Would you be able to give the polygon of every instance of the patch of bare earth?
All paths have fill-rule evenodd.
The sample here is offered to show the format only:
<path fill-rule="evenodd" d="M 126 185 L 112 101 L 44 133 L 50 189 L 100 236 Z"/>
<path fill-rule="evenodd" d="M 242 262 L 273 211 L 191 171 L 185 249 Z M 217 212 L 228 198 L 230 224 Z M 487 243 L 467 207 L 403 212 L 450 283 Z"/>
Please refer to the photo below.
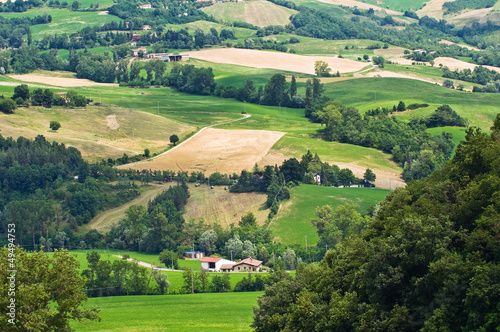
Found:
<path fill-rule="evenodd" d="M 401 178 L 401 173 L 396 171 L 381 170 L 374 168 L 370 168 L 376 175 L 376 179 L 375 183 L 376 187 L 386 189 L 395 189 L 401 187 L 405 187 L 406 185 Z M 266 165 L 271 165 L 280 164 L 286 159 L 290 157 L 280 152 L 275 150 L 271 150 L 261 161 L 258 167 L 262 167 Z M 365 171 L 366 171 L 366 167 L 360 166 L 355 163 L 347 163 L 339 162 L 332 160 L 323 160 L 326 162 L 337 165 L 341 168 L 347 168 L 351 170 L 357 178 L 362 178 Z"/>
<path fill-rule="evenodd" d="M 58 77 L 40 76 L 27 74 L 25 75 L 8 75 L 14 79 L 27 82 L 40 83 L 50 85 L 65 87 L 72 87 L 95 86 L 118 86 L 118 84 L 110 83 L 98 83 L 90 80 L 84 79 L 70 78 Z"/>
<path fill-rule="evenodd" d="M 439 82 L 428 79 L 423 78 L 416 75 L 407 74 L 391 72 L 392 71 L 383 71 L 377 68 L 373 71 L 365 74 L 355 74 L 355 77 L 385 77 L 404 78 L 418 80 L 430 83 L 439 83 Z"/>
<path fill-rule="evenodd" d="M 119 125 L 117 121 L 116 115 L 113 114 L 106 117 L 107 125 L 110 129 L 115 130 L 119 128 Z"/>
<path fill-rule="evenodd" d="M 403 15 L 403 13 L 387 9 L 377 6 L 358 1 L 350 0 L 319 0 L 320 2 L 332 4 L 342 6 L 353 7 L 357 7 L 361 9 L 370 9 L 370 8 L 376 11 L 382 11 L 388 13 L 386 14 L 395 15 Z"/>
<path fill-rule="evenodd" d="M 179 146 L 153 159 L 128 165 L 120 166 L 123 168 L 141 169 L 146 169 L 194 171 L 201 171 L 207 174 L 218 172 L 227 174 L 238 173 L 245 169 L 249 170 L 265 156 L 270 149 L 285 133 L 279 132 L 256 130 L 230 130 L 207 128 L 202 132 Z"/>
<path fill-rule="evenodd" d="M 202 185 L 198 187 L 189 184 L 190 197 L 185 208 L 184 219 L 197 221 L 202 219 L 208 224 L 218 224 L 227 229 L 232 224 L 238 225 L 241 217 L 251 211 L 255 215 L 258 224 L 263 225 L 267 218 L 269 211 L 266 207 L 267 194 L 259 193 L 231 193 L 222 186 L 216 186 L 212 189 L 206 185 Z"/>
<path fill-rule="evenodd" d="M 442 19 L 444 14 L 443 5 L 446 2 L 452 2 L 456 0 L 432 0 L 428 2 L 427 2 L 425 6 L 421 9 L 416 12 L 420 18 L 421 17 L 428 16 L 437 19 Z"/>
<path fill-rule="evenodd" d="M 317 61 L 323 61 L 327 63 L 334 73 L 338 70 L 341 73 L 355 72 L 360 70 L 367 65 L 361 62 L 340 58 L 321 56 L 306 56 L 287 53 L 262 51 L 257 50 L 230 48 L 214 49 L 190 52 L 190 57 L 211 62 L 229 64 L 239 65 L 257 68 L 267 68 L 311 74 L 315 74 L 314 69 L 314 63 Z"/>

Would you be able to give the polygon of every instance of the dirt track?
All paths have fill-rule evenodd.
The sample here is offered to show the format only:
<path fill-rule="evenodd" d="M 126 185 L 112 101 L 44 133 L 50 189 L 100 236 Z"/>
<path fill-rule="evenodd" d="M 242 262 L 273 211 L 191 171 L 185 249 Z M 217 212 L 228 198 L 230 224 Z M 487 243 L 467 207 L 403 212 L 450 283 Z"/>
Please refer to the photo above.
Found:
<path fill-rule="evenodd" d="M 314 63 L 317 61 L 326 61 L 334 74 L 337 70 L 341 73 L 345 73 L 358 71 L 365 67 L 367 63 L 340 58 L 321 56 L 306 56 L 287 53 L 233 48 L 226 48 L 224 49 L 213 49 L 190 52 L 190 57 L 211 62 L 246 66 L 258 68 L 267 68 L 311 74 L 315 74 L 314 69 Z"/>
<path fill-rule="evenodd" d="M 89 80 L 85 79 L 69 78 L 57 77 L 43 76 L 31 75 L 28 74 L 24 75 L 8 75 L 14 79 L 22 81 L 29 82 L 39 83 L 57 86 L 66 87 L 72 87 L 95 86 L 97 85 L 102 86 L 118 86 L 118 84 L 110 83 L 99 83 Z"/>

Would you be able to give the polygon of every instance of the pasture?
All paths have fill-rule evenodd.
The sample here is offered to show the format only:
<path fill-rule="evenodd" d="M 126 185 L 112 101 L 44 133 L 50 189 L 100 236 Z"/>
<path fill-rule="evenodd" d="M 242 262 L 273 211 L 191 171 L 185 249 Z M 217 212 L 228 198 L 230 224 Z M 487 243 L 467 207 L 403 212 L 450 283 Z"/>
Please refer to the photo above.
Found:
<path fill-rule="evenodd" d="M 240 21 L 246 22 L 260 27 L 264 27 L 270 25 L 285 25 L 290 23 L 289 17 L 297 12 L 297 11 L 265 1 L 250 1 L 248 2 L 238 2 L 234 3 L 228 2 L 215 4 L 211 6 L 205 7 L 201 10 L 206 13 L 213 16 L 217 19 L 225 22 Z"/>
<path fill-rule="evenodd" d="M 224 293 L 146 296 L 125 296 L 88 299 L 87 307 L 99 306 L 101 322 L 82 323 L 74 322 L 70 326 L 77 331 L 114 331 L 118 332 L 127 331 L 177 331 L 181 332 L 190 331 L 196 332 L 201 331 L 252 331 L 250 325 L 253 319 L 252 307 L 256 305 L 257 297 L 263 294 L 263 292 L 253 292 L 249 293 Z"/>
<path fill-rule="evenodd" d="M 44 12 L 53 17 L 51 23 L 45 24 L 35 25 L 31 27 L 31 31 L 33 40 L 36 41 L 46 35 L 62 34 L 63 33 L 70 34 L 81 30 L 86 27 L 97 26 L 114 21 L 119 22 L 121 19 L 115 16 L 109 15 L 99 15 L 99 12 L 75 12 L 64 9 L 56 9 L 43 7 L 41 8 L 32 9 L 24 13 L 2 13 L 2 16 L 6 18 L 19 17 L 28 17 L 32 18 L 36 16 L 43 15 Z"/>
<path fill-rule="evenodd" d="M 334 208 L 345 203 L 351 203 L 355 205 L 357 211 L 362 214 L 366 214 L 369 207 L 384 200 L 385 196 L 390 192 L 389 190 L 374 188 L 337 188 L 303 184 L 291 190 L 291 199 L 282 203 L 279 212 L 272 220 L 270 224 L 273 234 L 284 244 L 304 243 L 304 236 L 307 236 L 307 240 L 308 246 L 316 245 L 318 241 L 317 229 L 312 224 L 310 220 L 316 218 L 315 211 L 317 207 L 321 207 L 328 204 Z"/>

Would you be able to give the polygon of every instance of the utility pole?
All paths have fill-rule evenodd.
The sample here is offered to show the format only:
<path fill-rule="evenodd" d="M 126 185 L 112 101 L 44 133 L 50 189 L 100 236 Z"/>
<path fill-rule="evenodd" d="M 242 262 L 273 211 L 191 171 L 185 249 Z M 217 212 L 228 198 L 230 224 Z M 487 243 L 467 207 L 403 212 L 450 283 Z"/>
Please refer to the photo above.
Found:
<path fill-rule="evenodd" d="M 231 250 L 230 249 L 231 261 L 233 261 L 233 251 Z"/>
<path fill-rule="evenodd" d="M 191 266 L 191 272 L 192 286 L 192 294 L 194 294 L 194 285 L 193 270 Z"/>
<path fill-rule="evenodd" d="M 326 253 L 328 250 L 328 244 L 325 244 Z"/>

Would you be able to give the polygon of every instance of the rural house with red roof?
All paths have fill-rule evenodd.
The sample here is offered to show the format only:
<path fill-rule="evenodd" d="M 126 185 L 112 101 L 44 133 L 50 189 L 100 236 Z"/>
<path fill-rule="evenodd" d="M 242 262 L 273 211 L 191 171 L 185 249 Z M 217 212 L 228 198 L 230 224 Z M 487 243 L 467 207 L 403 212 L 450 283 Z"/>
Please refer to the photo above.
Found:
<path fill-rule="evenodd" d="M 206 257 L 201 260 L 201 268 L 208 271 L 215 272 L 220 272 L 223 265 L 233 265 L 237 263 L 235 262 L 218 257 Z"/>

